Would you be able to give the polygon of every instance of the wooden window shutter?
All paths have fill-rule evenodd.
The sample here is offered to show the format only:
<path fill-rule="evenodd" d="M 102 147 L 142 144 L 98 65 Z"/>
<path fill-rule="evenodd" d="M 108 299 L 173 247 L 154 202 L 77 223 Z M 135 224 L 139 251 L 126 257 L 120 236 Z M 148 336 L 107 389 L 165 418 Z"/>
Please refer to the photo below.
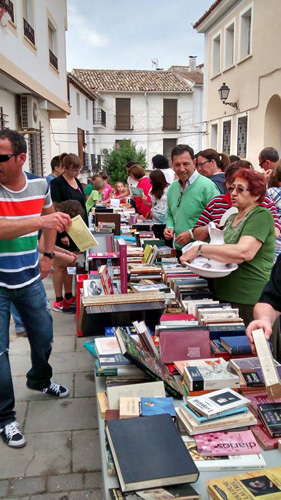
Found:
<path fill-rule="evenodd" d="M 164 99 L 163 102 L 163 129 L 170 130 L 177 130 L 177 99 Z"/>
<path fill-rule="evenodd" d="M 116 129 L 130 130 L 131 129 L 130 116 L 130 98 L 116 98 Z"/>

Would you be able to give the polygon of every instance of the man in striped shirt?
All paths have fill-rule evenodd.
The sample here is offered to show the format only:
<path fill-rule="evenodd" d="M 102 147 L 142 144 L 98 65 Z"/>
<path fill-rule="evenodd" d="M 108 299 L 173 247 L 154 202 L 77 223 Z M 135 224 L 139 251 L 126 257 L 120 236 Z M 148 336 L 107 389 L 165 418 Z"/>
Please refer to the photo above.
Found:
<path fill-rule="evenodd" d="M 66 231 L 71 223 L 70 216 L 54 211 L 47 181 L 22 170 L 26 157 L 26 142 L 21 134 L 15 131 L 5 129 L 0 131 L 0 433 L 5 444 L 14 448 L 24 446 L 26 442 L 15 419 L 13 386 L 8 354 L 9 342 L 10 302 L 16 306 L 22 318 L 30 345 L 32 366 L 27 375 L 27 387 L 55 397 L 66 397 L 69 393 L 66 387 L 52 382 L 52 368 L 48 362 L 52 347 L 53 337 L 53 325 L 45 290 L 41 280 L 48 275 L 52 266 L 53 252 L 57 231 Z M 38 229 L 44 232 L 45 251 L 40 260 L 37 245 L 38 238 Z"/>

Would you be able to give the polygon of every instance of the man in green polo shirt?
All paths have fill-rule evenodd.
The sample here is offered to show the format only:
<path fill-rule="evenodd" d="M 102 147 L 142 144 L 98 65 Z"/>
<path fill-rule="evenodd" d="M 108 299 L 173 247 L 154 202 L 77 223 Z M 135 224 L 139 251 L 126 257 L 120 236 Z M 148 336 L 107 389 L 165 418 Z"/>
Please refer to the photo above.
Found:
<path fill-rule="evenodd" d="M 195 167 L 194 152 L 190 146 L 181 144 L 174 147 L 171 154 L 172 160 L 172 165 L 178 180 L 173 182 L 168 189 L 167 198 L 168 203 L 166 228 L 164 231 L 164 235 L 167 240 L 175 238 L 175 246 L 179 257 L 181 254 L 181 248 L 193 240 L 192 229 L 197 221 L 203 210 L 210 200 L 219 194 L 218 188 L 212 181 L 198 173 Z"/>

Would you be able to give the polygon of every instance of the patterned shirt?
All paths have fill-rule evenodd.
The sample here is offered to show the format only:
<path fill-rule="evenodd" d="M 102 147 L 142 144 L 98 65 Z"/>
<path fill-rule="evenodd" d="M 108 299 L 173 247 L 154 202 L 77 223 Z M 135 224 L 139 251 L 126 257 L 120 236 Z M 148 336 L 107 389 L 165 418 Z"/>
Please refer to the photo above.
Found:
<path fill-rule="evenodd" d="M 217 196 L 212 199 L 206 206 L 196 224 L 193 229 L 204 226 L 211 222 L 219 223 L 224 213 L 232 206 L 230 197 L 229 193 L 225 193 L 227 194 Z M 268 209 L 272 214 L 274 221 L 275 227 L 281 230 L 281 226 L 275 204 L 267 195 L 263 202 L 259 204 L 259 205 Z"/>
<path fill-rule="evenodd" d="M 39 256 L 38 249 L 38 230 L 12 239 L 4 240 L 0 240 L 0 286 L 12 289 L 21 288 L 37 280 L 40 276 L 38 261 Z M 19 191 L 12 191 L 0 184 L 0 219 L 17 220 L 40 216 L 42 212 L 43 208 L 49 208 L 52 204 L 49 188 L 45 179 L 38 177 L 24 171 L 26 182 L 24 188 Z"/>

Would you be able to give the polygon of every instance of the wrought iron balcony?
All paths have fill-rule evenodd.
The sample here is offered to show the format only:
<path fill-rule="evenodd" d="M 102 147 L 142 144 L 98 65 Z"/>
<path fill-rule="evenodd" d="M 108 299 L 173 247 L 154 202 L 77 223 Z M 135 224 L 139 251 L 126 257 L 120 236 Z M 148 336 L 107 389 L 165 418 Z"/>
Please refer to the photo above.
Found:
<path fill-rule="evenodd" d="M 96 125 L 101 125 L 105 127 L 106 127 L 106 113 L 103 109 L 99 108 L 94 108 L 93 111 L 93 124 Z"/>
<path fill-rule="evenodd" d="M 58 59 L 56 55 L 49 49 L 49 61 L 52 66 L 57 70 L 58 70 Z"/>
<path fill-rule="evenodd" d="M 14 6 L 12 1 L 10 0 L 0 0 L 0 7 L 1 7 L 7 11 L 11 18 L 12 22 L 14 22 Z"/>
<path fill-rule="evenodd" d="M 30 40 L 33 45 L 35 45 L 35 33 L 33 28 L 32 27 L 25 18 L 23 18 L 24 30 L 24 35 Z"/>
<path fill-rule="evenodd" d="M 169 115 L 164 115 L 163 117 L 162 115 L 163 123 L 162 130 L 165 131 L 177 131 L 181 130 L 181 116 Z"/>

